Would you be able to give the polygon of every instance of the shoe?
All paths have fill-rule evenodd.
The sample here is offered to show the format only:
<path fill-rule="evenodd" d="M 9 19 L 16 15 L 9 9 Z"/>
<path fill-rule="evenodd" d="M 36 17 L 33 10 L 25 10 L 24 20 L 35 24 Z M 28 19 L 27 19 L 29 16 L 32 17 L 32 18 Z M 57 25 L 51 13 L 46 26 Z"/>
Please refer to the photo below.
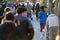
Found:
<path fill-rule="evenodd" d="M 43 35 L 40 35 L 40 38 L 43 38 Z"/>
<path fill-rule="evenodd" d="M 43 36 L 44 36 L 46 31 L 45 30 L 44 28 L 42 31 Z"/>
<path fill-rule="evenodd" d="M 45 33 L 46 32 L 42 32 L 43 37 Z"/>
<path fill-rule="evenodd" d="M 40 34 L 40 38 L 44 37 L 43 36 L 41 31 Z"/>
<path fill-rule="evenodd" d="M 45 32 L 45 29 L 41 30 L 44 32 Z"/>

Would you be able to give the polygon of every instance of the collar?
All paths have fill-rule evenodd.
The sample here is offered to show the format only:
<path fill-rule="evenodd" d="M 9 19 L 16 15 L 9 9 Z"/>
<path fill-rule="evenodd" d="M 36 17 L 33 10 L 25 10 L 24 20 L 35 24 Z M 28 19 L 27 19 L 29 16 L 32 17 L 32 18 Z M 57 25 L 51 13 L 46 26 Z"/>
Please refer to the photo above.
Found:
<path fill-rule="evenodd" d="M 23 16 L 21 14 L 17 14 L 14 16 Z"/>
<path fill-rule="evenodd" d="M 5 20 L 5 22 L 10 23 L 15 23 L 13 21 L 9 20 Z"/>

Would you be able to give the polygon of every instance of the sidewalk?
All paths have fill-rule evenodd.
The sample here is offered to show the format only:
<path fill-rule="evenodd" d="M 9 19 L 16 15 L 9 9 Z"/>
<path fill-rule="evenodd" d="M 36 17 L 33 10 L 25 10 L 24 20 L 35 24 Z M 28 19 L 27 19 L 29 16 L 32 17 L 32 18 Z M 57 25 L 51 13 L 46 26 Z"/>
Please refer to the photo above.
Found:
<path fill-rule="evenodd" d="M 37 16 L 33 15 L 33 20 L 31 21 L 33 25 L 34 31 L 35 32 L 33 40 L 44 40 L 44 38 L 45 36 L 41 38 L 40 37 L 40 25 L 38 21 L 36 21 L 36 17 Z"/>

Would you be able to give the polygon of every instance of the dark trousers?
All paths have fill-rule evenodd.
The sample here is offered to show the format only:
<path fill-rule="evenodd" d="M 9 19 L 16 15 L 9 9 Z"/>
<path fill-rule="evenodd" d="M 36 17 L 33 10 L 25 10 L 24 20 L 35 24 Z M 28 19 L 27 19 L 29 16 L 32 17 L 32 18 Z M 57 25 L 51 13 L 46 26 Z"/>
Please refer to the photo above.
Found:
<path fill-rule="evenodd" d="M 40 29 L 41 33 L 42 31 L 45 27 L 45 24 L 40 24 L 41 31 Z"/>

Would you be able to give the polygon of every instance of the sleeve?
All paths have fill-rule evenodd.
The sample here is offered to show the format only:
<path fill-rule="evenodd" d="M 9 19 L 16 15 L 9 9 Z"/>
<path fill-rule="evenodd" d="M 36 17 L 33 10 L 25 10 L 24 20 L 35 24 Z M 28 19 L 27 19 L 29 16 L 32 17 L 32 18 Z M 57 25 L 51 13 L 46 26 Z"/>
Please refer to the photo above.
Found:
<path fill-rule="evenodd" d="M 31 39 L 33 38 L 34 34 L 34 30 L 31 22 L 29 21 L 28 22 L 29 26 L 28 29 L 29 34 L 28 32 L 28 38 Z"/>
<path fill-rule="evenodd" d="M 46 17 L 48 17 L 48 13 L 46 11 Z"/>
<path fill-rule="evenodd" d="M 38 12 L 38 17 L 40 20 L 41 14 L 41 12 Z"/>

